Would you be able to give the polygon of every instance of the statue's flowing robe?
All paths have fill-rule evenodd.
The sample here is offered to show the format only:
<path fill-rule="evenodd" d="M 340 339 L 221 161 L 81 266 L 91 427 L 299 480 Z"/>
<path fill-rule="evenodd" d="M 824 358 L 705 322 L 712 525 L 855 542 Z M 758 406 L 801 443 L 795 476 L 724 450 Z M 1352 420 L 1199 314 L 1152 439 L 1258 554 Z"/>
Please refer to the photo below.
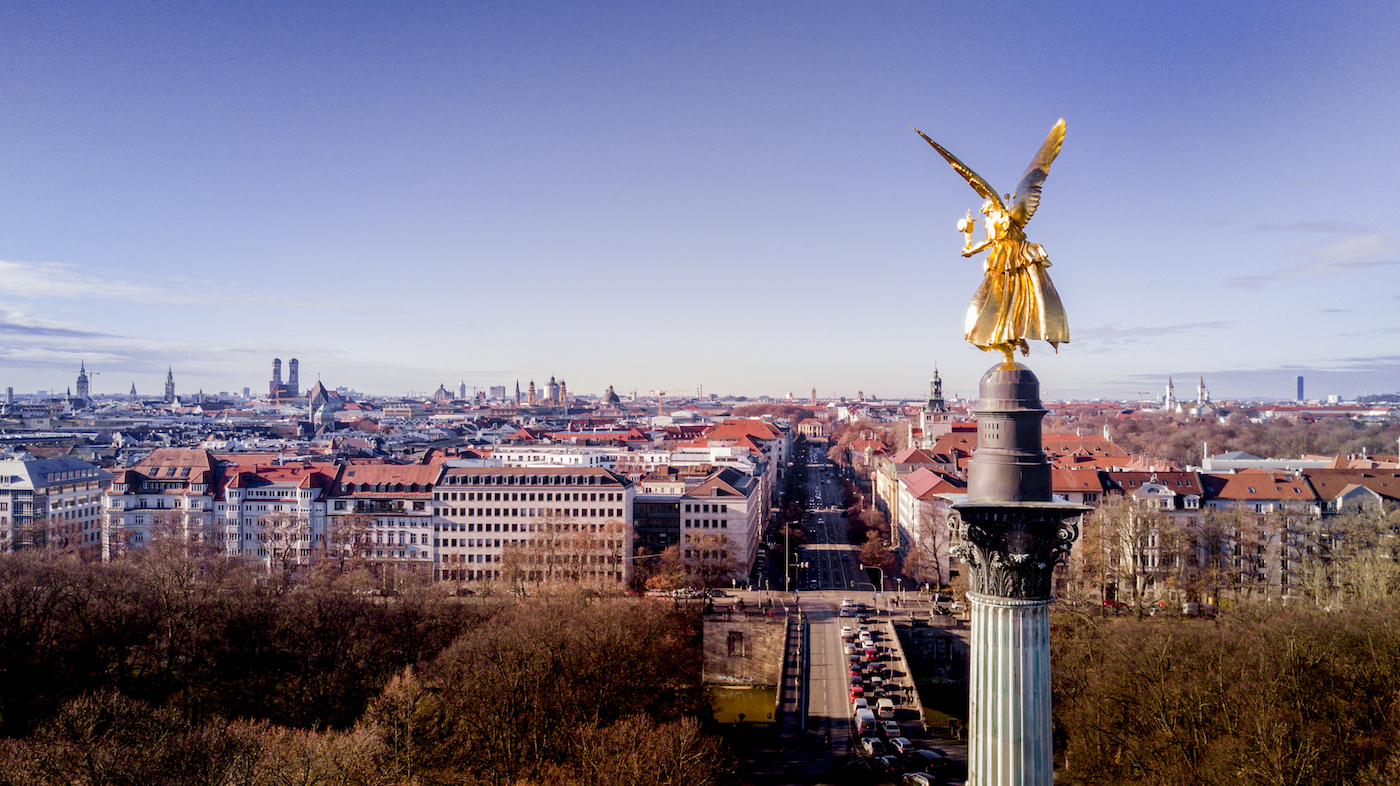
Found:
<path fill-rule="evenodd" d="M 995 229 L 1000 230 L 984 262 L 985 276 L 967 311 L 965 339 L 984 350 L 1000 346 L 1016 345 L 1020 339 L 1043 340 L 1055 345 L 1069 342 L 1069 327 L 1063 306 L 1046 270 L 1051 264 L 1042 245 L 1028 242 L 1022 228 L 1004 217 Z"/>

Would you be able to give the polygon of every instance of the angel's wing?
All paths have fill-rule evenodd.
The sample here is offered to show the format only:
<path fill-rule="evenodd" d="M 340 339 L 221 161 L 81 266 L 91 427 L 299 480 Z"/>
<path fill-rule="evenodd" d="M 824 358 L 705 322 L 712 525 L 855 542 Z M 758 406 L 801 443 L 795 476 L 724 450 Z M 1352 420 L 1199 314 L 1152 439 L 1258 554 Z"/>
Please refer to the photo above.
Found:
<path fill-rule="evenodd" d="M 1064 139 L 1065 121 L 1061 118 L 1052 129 L 1018 184 L 1009 213 L 1012 221 L 1022 227 L 1030 220 L 1038 206 L 1043 183 L 1046 179 L 1052 163 L 1060 151 Z"/>
<path fill-rule="evenodd" d="M 950 163 L 953 168 L 966 180 L 979 195 L 994 202 L 1000 209 L 1005 210 L 1005 206 L 1001 199 L 991 185 L 952 154 L 915 127 L 914 130 L 922 137 Z"/>

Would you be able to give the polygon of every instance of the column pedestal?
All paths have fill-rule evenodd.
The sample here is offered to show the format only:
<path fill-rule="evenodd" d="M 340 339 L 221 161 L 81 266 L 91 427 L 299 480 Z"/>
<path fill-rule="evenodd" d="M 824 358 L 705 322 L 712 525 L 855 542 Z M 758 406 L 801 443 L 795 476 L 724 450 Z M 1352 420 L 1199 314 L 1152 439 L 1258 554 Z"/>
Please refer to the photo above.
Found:
<path fill-rule="evenodd" d="M 1022 600 L 970 593 L 972 624 L 970 694 L 969 784 L 980 786 L 1052 786 L 1054 778 L 1051 714 L 1049 615 L 1050 598 Z"/>

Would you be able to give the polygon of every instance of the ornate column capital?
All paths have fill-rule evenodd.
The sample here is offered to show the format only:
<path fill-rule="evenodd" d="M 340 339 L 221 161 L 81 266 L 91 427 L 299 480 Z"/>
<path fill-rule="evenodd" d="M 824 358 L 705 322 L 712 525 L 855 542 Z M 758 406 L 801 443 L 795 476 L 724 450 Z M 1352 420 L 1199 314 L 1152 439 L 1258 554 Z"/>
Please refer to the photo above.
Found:
<path fill-rule="evenodd" d="M 1073 543 L 1079 536 L 1078 518 L 1090 508 L 1081 505 L 1045 502 L 979 503 L 958 503 L 947 521 L 955 537 L 952 552 L 970 566 L 969 591 L 981 595 L 1028 600 L 1050 598 L 1054 567 L 1067 559 Z"/>

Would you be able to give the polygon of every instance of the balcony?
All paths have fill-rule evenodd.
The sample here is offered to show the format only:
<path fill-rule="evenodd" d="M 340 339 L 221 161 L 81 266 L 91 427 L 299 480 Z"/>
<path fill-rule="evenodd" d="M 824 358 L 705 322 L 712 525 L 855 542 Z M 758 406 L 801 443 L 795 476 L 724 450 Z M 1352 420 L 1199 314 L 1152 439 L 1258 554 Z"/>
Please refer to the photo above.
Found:
<path fill-rule="evenodd" d="M 404 502 L 399 500 L 359 500 L 355 502 L 354 512 L 359 513 L 404 513 L 406 509 Z"/>

